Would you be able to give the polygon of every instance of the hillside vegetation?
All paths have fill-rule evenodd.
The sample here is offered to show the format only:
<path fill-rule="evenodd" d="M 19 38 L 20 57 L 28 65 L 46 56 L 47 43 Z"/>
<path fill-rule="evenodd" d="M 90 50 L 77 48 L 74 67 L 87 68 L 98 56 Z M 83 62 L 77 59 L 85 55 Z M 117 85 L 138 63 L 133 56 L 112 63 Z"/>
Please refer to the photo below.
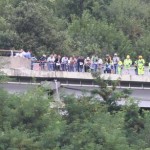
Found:
<path fill-rule="evenodd" d="M 135 58 L 139 55 L 143 55 L 146 60 L 149 60 L 150 50 L 150 0 L 0 0 L 0 49 L 18 49 L 22 48 L 26 50 L 32 50 L 37 55 L 55 53 L 71 55 L 81 55 L 86 56 L 95 53 L 103 57 L 107 53 L 113 54 L 116 51 L 122 59 L 128 54 Z"/>
<path fill-rule="evenodd" d="M 150 150 L 150 130 L 149 126 L 150 122 L 150 112 L 148 111 L 140 110 L 130 97 L 130 91 L 126 90 L 119 92 L 115 90 L 116 84 L 112 83 L 113 87 L 107 87 L 107 83 L 102 79 L 98 79 L 97 82 L 101 87 L 101 88 L 92 92 L 93 94 L 97 94 L 103 97 L 101 101 L 93 95 L 89 97 L 81 96 L 80 98 L 76 98 L 72 95 L 70 96 L 60 97 L 64 104 L 63 107 L 54 107 L 54 100 L 52 96 L 48 95 L 43 88 L 38 88 L 31 90 L 24 94 L 10 94 L 0 88 L 0 150 Z M 123 106 L 117 105 L 117 101 L 121 99 L 122 97 L 127 103 Z"/>

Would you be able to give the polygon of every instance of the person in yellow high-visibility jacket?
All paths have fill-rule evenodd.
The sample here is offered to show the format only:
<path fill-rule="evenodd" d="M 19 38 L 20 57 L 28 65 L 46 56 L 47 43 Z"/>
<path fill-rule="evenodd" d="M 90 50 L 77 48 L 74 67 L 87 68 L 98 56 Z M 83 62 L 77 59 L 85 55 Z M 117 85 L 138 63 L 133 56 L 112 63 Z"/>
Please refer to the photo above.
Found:
<path fill-rule="evenodd" d="M 137 65 L 138 75 L 144 75 L 144 69 L 145 61 L 140 54 L 138 61 L 137 60 Z"/>
<path fill-rule="evenodd" d="M 132 64 L 132 60 L 131 60 L 129 55 L 127 55 L 126 59 L 125 59 L 123 64 L 124 64 L 125 73 L 128 74 L 130 74 L 130 68 Z"/>
<path fill-rule="evenodd" d="M 118 74 L 120 74 L 121 76 L 122 72 L 122 68 L 123 64 L 121 60 L 119 60 L 118 65 Z"/>

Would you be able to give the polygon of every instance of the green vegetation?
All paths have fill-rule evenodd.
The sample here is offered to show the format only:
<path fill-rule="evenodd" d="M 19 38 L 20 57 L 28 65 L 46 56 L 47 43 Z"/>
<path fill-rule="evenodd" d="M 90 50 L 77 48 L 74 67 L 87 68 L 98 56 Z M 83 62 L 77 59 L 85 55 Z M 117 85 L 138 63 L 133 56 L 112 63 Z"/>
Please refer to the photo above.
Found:
<path fill-rule="evenodd" d="M 33 91 L 18 95 L 8 93 L 0 88 L 0 150 L 91 150 L 146 150 L 150 149 L 150 111 L 140 111 L 136 104 L 133 103 L 130 97 L 130 91 L 126 90 L 121 92 L 116 91 L 117 82 L 105 81 L 98 77 L 96 82 L 100 85 L 100 89 L 92 91 L 92 95 L 88 97 L 83 96 L 79 98 L 72 96 L 63 98 L 64 104 L 63 110 L 66 112 L 63 116 L 57 108 L 51 108 L 54 100 L 50 95 L 54 93 L 50 91 L 48 96 L 44 89 L 38 88 Z M 126 54 L 130 54 L 132 58 L 140 54 L 148 61 L 150 53 L 150 4 L 149 0 L 0 0 L 0 49 L 18 49 L 22 48 L 26 50 L 31 49 L 37 55 L 55 53 L 71 55 L 90 55 L 93 53 L 103 56 L 107 53 L 111 54 L 116 52 L 123 58 Z M 122 99 L 126 100 L 126 104 L 121 107 L 116 102 Z M 0 73 L 1 79 L 3 79 L 3 74 Z M 101 97 L 97 99 L 97 93 Z M 107 86 L 112 84 L 112 88 Z"/>
<path fill-rule="evenodd" d="M 116 51 L 122 59 L 127 54 L 134 58 L 138 55 L 143 55 L 146 60 L 149 61 L 150 49 L 150 16 L 149 18 L 150 10 L 150 4 L 149 0 L 6 0 L 0 0 L 0 49 L 18 49 L 23 48 L 26 50 L 31 49 L 36 55 L 55 53 L 75 55 L 82 55 L 86 56 L 95 52 L 99 55 L 103 56 L 107 53 L 113 54 Z"/>
<path fill-rule="evenodd" d="M 93 95 L 87 97 L 83 96 L 76 98 L 73 95 L 63 98 L 64 105 L 63 109 L 54 107 L 54 101 L 53 96 L 48 95 L 44 89 L 39 87 L 24 94 L 10 94 L 0 88 L 0 149 L 3 150 L 9 149 L 10 150 L 79 150 L 119 150 L 123 149 L 128 150 L 147 150 L 150 146 L 150 131 L 149 127 L 150 119 L 150 111 L 139 111 L 138 105 L 133 103 L 130 97 L 130 91 L 126 90 L 118 93 L 115 89 L 116 89 L 117 82 L 110 82 L 112 81 L 105 82 L 102 78 L 98 77 L 96 82 L 99 84 L 100 88 L 92 92 L 92 94 L 97 94 L 102 97 L 99 98 Z M 126 102 L 125 106 L 120 106 L 116 103 L 123 98 Z M 113 87 L 107 87 L 110 83 Z"/>

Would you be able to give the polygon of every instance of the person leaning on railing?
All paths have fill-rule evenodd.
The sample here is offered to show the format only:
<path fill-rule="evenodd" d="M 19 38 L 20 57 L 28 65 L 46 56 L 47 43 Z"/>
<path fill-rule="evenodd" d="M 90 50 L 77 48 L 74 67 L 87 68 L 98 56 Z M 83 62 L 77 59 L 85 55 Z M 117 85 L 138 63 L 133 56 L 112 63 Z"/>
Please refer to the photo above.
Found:
<path fill-rule="evenodd" d="M 75 70 L 75 65 L 76 61 L 75 57 L 70 57 L 68 61 L 68 71 L 70 72 L 74 72 Z"/>
<path fill-rule="evenodd" d="M 54 64 L 55 60 L 55 59 L 54 55 L 51 54 L 47 59 L 47 64 L 49 72 L 50 71 L 54 71 L 54 66 L 55 62 Z"/>
<path fill-rule="evenodd" d="M 83 56 L 79 56 L 77 60 L 77 64 L 78 72 L 84 72 L 84 60 Z"/>
<path fill-rule="evenodd" d="M 118 53 L 115 53 L 113 59 L 114 71 L 115 74 L 119 73 L 118 72 L 118 63 L 120 60 L 120 59 L 117 54 Z"/>
<path fill-rule="evenodd" d="M 68 69 L 68 58 L 69 57 L 65 56 L 63 57 L 62 58 L 61 63 L 61 67 L 62 71 L 67 71 Z"/>
<path fill-rule="evenodd" d="M 41 58 L 39 60 L 39 65 L 41 69 L 41 70 L 45 70 L 46 68 L 45 69 L 46 66 L 45 65 L 47 61 L 46 55 L 44 53 Z"/>
<path fill-rule="evenodd" d="M 55 59 L 55 71 L 61 71 L 61 56 L 59 55 L 57 55 Z"/>
<path fill-rule="evenodd" d="M 95 72 L 97 71 L 98 67 L 98 56 L 95 54 L 94 54 L 91 59 L 91 64 L 92 62 L 91 67 L 92 71 Z"/>
<path fill-rule="evenodd" d="M 106 54 L 106 57 L 104 63 L 104 73 L 108 73 L 108 74 L 112 73 L 112 62 L 111 58 L 109 54 Z"/>
<path fill-rule="evenodd" d="M 84 68 L 85 72 L 90 72 L 91 66 L 91 60 L 88 56 L 84 61 Z"/>

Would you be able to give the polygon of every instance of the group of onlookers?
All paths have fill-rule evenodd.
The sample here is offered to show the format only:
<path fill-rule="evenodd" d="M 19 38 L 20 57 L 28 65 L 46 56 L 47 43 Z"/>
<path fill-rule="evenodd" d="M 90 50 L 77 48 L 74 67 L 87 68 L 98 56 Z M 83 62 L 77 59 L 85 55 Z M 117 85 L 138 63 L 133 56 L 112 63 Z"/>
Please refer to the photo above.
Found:
<path fill-rule="evenodd" d="M 50 56 L 46 57 L 46 55 L 43 55 L 39 60 L 39 64 L 42 70 L 46 70 L 46 66 L 49 71 L 60 71 L 79 72 L 96 72 L 98 71 L 102 73 L 109 73 L 118 74 L 122 74 L 122 69 L 123 69 L 125 74 L 130 74 L 131 66 L 134 67 L 135 74 L 139 75 L 143 75 L 144 74 L 144 70 L 145 60 L 140 55 L 138 58 L 135 62 L 132 61 L 129 55 L 127 55 L 125 59 L 122 62 L 116 52 L 112 58 L 111 57 L 109 54 L 106 55 L 104 59 L 100 58 L 96 55 L 92 55 L 91 58 L 89 57 L 84 58 L 83 56 L 76 57 L 74 56 L 68 57 L 64 55 L 65 56 L 61 56 L 56 54 L 51 54 Z"/>
<path fill-rule="evenodd" d="M 123 73 L 126 74 L 132 74 L 131 71 L 131 70 L 133 71 L 133 68 L 132 70 L 131 68 L 131 67 L 134 68 L 134 73 L 137 75 L 144 75 L 145 69 L 145 61 L 141 55 L 139 55 L 137 59 L 134 61 L 132 61 L 131 57 L 130 59 L 130 55 L 127 55 L 125 59 L 122 62 L 120 59 L 117 55 L 116 53 L 115 53 L 112 61 L 109 62 L 112 62 L 107 64 L 111 64 L 112 68 L 114 67 L 115 74 L 122 74 L 122 71 L 123 69 L 124 71 Z M 148 67 L 149 67 L 148 71 L 150 72 L 150 63 L 148 63 Z M 111 58 L 110 55 L 109 58 Z"/>
<path fill-rule="evenodd" d="M 121 60 L 118 56 L 116 52 L 111 60 L 110 54 L 109 56 L 107 53 L 104 63 L 104 73 L 111 73 L 118 74 L 122 74 L 122 70 L 124 70 L 123 74 L 131 74 L 131 67 L 134 67 L 134 71 L 136 75 L 144 75 L 145 67 L 144 69 L 145 65 L 145 61 L 141 55 L 139 56 L 138 57 L 136 61 L 134 63 L 130 57 L 130 55 L 127 55 L 125 59 L 122 62 Z M 150 68 L 150 64 L 149 62 L 149 66 Z"/>
<path fill-rule="evenodd" d="M 85 58 L 81 56 L 77 57 L 73 56 L 70 57 L 57 55 L 55 54 L 51 54 L 50 56 L 46 57 L 46 55 L 43 55 L 39 60 L 39 64 L 42 70 L 46 69 L 46 67 L 47 67 L 49 71 L 62 71 L 77 72 L 75 71 L 82 72 L 87 72 L 92 71 L 97 72 L 95 71 L 101 70 L 103 62 L 102 59 L 101 59 L 96 56 L 94 54 L 90 60 L 90 57 Z"/>
<path fill-rule="evenodd" d="M 21 51 L 21 52 L 16 54 L 15 58 L 16 57 L 22 57 L 26 58 L 31 59 L 31 69 L 34 69 L 34 63 L 38 63 L 41 70 L 55 71 L 59 71 L 78 72 L 96 72 L 98 71 L 102 73 L 109 73 L 118 74 L 122 74 L 122 69 L 123 69 L 125 74 L 130 74 L 131 66 L 135 67 L 134 68 L 135 74 L 139 75 L 143 75 L 144 74 L 144 70 L 145 60 L 140 55 L 138 58 L 135 62 L 132 61 L 129 55 L 127 55 L 125 59 L 122 62 L 116 52 L 112 58 L 109 54 L 106 54 L 105 58 L 104 59 L 100 58 L 95 54 L 90 57 L 92 58 L 88 57 L 84 58 L 83 56 L 77 56 L 79 57 L 71 56 L 69 57 L 65 55 L 63 56 L 55 54 L 51 54 L 47 57 L 44 53 L 39 59 L 37 59 L 34 57 L 32 57 L 32 55 L 31 51 L 29 51 L 25 52 L 22 48 Z M 150 64 L 149 62 L 149 66 L 150 68 Z"/>

